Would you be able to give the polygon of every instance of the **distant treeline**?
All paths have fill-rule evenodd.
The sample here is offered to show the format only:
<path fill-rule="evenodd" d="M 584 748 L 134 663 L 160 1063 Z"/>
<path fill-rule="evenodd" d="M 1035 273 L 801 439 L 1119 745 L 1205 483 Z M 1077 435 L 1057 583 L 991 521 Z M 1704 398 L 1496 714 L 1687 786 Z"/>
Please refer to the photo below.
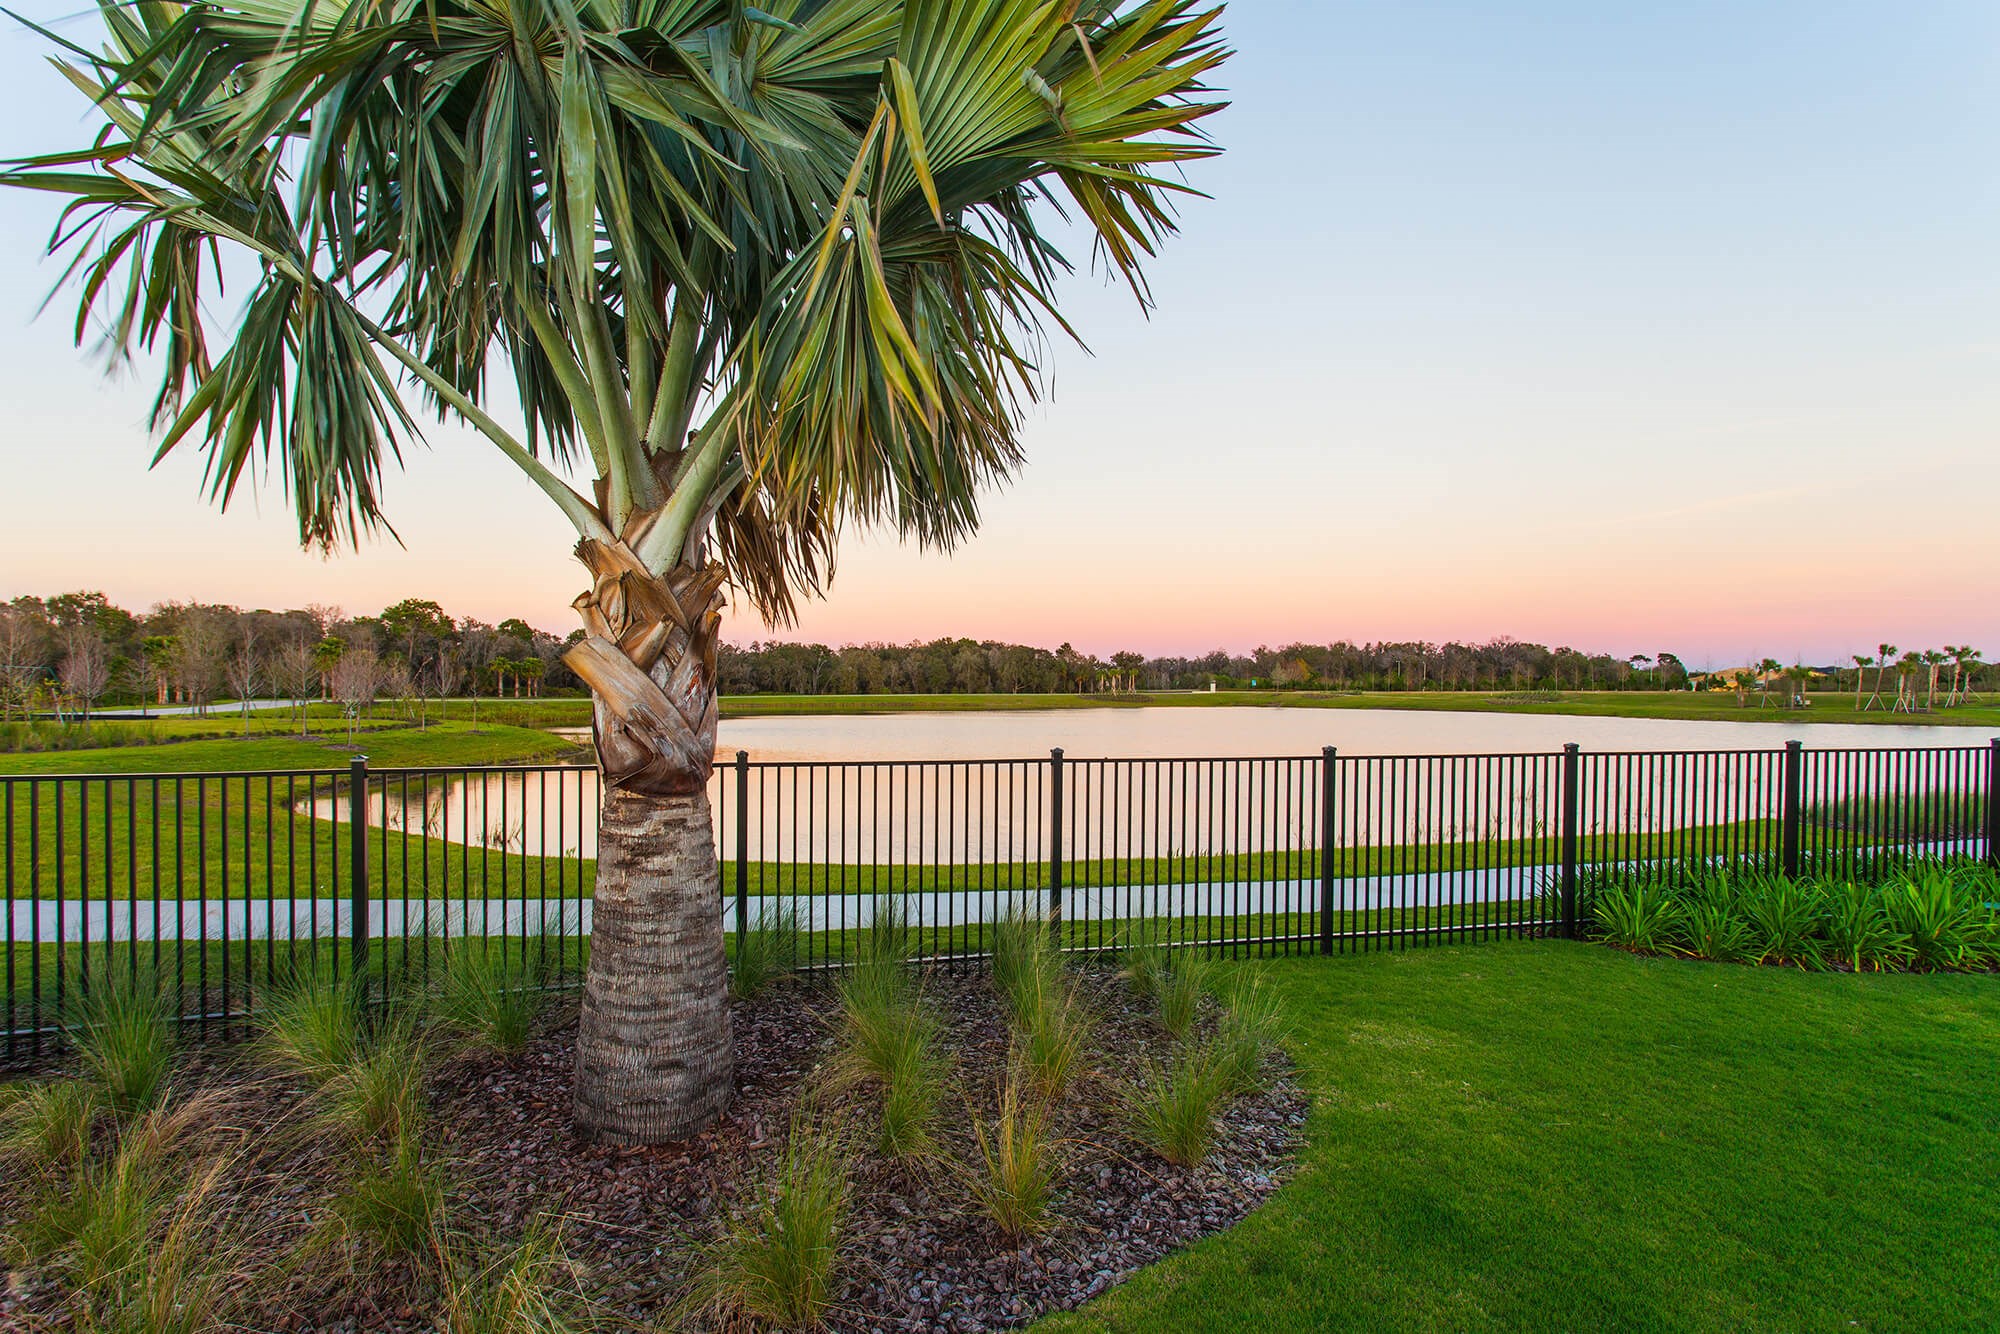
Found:
<path fill-rule="evenodd" d="M 1962 700 L 1987 668 L 1970 647 L 1900 654 L 1891 644 L 1838 666 L 1783 666 L 1774 658 L 1723 673 L 1691 672 L 1671 649 L 1621 656 L 1500 638 L 1486 642 L 1296 643 L 1238 654 L 1219 649 L 1198 657 L 1082 653 L 1066 643 L 1055 649 L 967 638 L 841 646 L 775 641 L 721 647 L 718 683 L 723 694 L 1050 693 L 1233 689 L 1543 691 L 1735 688 L 1740 698 L 1794 698 L 1810 687 L 1925 702 Z M 108 703 L 208 704 L 219 698 L 331 699 L 361 709 L 378 696 L 417 700 L 455 695 L 573 693 L 582 688 L 560 657 L 581 630 L 561 639 L 514 617 L 495 625 L 449 615 L 434 600 L 407 598 L 372 616 L 352 616 L 326 605 L 277 612 L 198 603 L 165 603 L 139 614 L 116 606 L 100 593 L 81 592 L 0 602 L 0 718 L 24 710 L 87 710 Z"/>

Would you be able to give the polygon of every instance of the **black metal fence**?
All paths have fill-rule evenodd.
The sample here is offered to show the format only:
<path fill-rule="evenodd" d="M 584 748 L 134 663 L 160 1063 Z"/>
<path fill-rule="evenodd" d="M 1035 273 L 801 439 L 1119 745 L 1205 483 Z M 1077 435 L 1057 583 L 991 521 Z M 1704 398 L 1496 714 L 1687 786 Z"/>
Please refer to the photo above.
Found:
<path fill-rule="evenodd" d="M 993 925 L 1011 912 L 1047 914 L 1073 949 L 1108 948 L 1136 921 L 1164 939 L 1235 956 L 1354 951 L 1576 930 L 1578 874 L 1591 866 L 1760 857 L 1788 870 L 1840 871 L 1865 859 L 1994 855 L 2000 844 L 2000 739 L 1987 746 L 1913 749 L 1785 749 L 1480 755 L 1091 759 L 751 762 L 719 765 L 711 785 L 726 930 L 779 929 L 795 939 L 800 967 L 838 965 L 880 911 L 898 912 L 933 960 L 963 960 L 984 954 Z M 386 988 L 421 979 L 460 940 L 529 964 L 553 987 L 576 982 L 588 942 L 596 833 L 596 771 L 578 766 L 372 769 L 362 759 L 341 770 L 0 777 L 6 922 L 4 1058 L 32 1057 L 55 1031 L 73 995 L 109 976 L 143 977 L 184 999 L 186 1019 L 207 1029 L 241 1023 L 262 988 L 307 966 Z"/>

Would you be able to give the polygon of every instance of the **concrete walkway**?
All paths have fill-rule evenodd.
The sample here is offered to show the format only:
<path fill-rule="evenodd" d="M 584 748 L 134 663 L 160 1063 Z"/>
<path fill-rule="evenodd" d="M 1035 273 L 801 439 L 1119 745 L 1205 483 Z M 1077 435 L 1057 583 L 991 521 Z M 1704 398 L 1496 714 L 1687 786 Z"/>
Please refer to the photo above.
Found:
<path fill-rule="evenodd" d="M 345 938 L 352 919 L 351 904 L 342 898 L 263 901 L 238 899 L 154 904 L 113 900 L 21 900 L 9 906 L 9 944 L 121 941 L 313 940 Z M 1152 917 L 1244 917 L 1315 912 L 1321 895 L 1318 880 L 1069 888 L 1064 893 L 1064 913 L 1073 922 Z M 588 900 L 515 899 L 376 901 L 367 905 L 370 937 L 589 935 L 592 909 Z M 1538 866 L 1334 881 L 1335 912 L 1529 900 L 1556 881 L 1558 867 Z M 897 900 L 904 919 L 913 926 L 961 926 L 995 921 L 1010 914 L 1046 910 L 1046 890 L 915 891 Z M 783 912 L 795 914 L 799 929 L 816 931 L 859 928 L 873 921 L 885 897 L 861 894 L 753 897 L 748 905 L 753 922 Z M 726 899 L 719 905 L 727 929 L 734 929 L 734 903 Z"/>

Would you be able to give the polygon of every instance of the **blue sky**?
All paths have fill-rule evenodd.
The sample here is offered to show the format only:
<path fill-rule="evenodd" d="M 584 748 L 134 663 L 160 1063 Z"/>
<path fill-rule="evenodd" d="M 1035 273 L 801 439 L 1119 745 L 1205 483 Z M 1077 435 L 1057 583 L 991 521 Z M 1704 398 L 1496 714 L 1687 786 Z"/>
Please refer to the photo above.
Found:
<path fill-rule="evenodd" d="M 1168 652 L 1300 640 L 1517 637 L 1721 665 L 1753 656 L 1833 658 L 1874 646 L 1970 642 L 2000 652 L 2000 532 L 1989 518 L 2000 484 L 2000 10 L 1990 5 L 1356 5 L 1237 0 L 1225 23 L 1239 54 L 1223 73 L 1235 105 L 1212 124 L 1229 153 L 1190 172 L 1213 197 L 1185 208 L 1185 231 L 1154 271 L 1159 310 L 1144 320 L 1127 294 L 1085 274 L 1065 294 L 1096 356 L 1055 349 L 1055 397 L 1027 425 L 1027 470 L 988 501 L 983 533 L 955 557 L 924 556 L 879 536 L 848 542 L 833 598 L 809 610 L 798 633 L 834 640 L 960 634 Z M 578 581 L 561 521 L 498 460 L 458 432 L 439 432 L 388 493 L 403 541 L 330 563 L 297 553 L 275 492 L 219 517 L 201 500 L 194 458 L 146 472 L 144 377 L 113 378 L 67 344 L 67 307 L 30 322 L 55 270 L 35 257 L 54 217 L 48 200 L 0 196 L 0 387 L 12 409 L 0 506 L 0 593 L 98 586 L 128 604 L 195 595 L 266 606 L 330 600 L 360 611 L 418 594 L 491 618 L 516 614 L 563 631 Z M 0 153 L 68 146 L 85 134 L 80 104 L 38 61 L 34 39 L 0 38 Z"/>

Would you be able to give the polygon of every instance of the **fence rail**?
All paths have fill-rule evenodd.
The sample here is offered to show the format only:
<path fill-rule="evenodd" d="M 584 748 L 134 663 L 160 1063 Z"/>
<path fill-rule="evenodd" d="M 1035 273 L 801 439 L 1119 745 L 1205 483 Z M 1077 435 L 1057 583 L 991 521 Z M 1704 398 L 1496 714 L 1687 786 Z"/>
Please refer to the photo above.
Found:
<path fill-rule="evenodd" d="M 906 917 L 929 957 L 946 963 L 982 955 L 994 923 L 1009 912 L 1045 912 L 1070 948 L 1108 948 L 1138 919 L 1170 941 L 1236 956 L 1355 951 L 1577 930 L 1578 879 L 1588 867 L 1757 857 L 1790 871 L 1850 869 L 1866 858 L 1995 857 L 2000 845 L 2000 738 L 1986 746 L 1907 749 L 1768 749 L 1458 755 L 1082 758 L 1065 756 L 951 761 L 754 761 L 740 751 L 710 782 L 725 929 L 793 931 L 801 967 L 837 966 L 885 904 Z M 597 773 L 579 766 L 372 768 L 358 758 L 347 769 L 0 777 L 6 934 L 3 1059 L 30 1059 L 46 1046 L 76 992 L 119 972 L 169 988 L 203 1029 L 241 1025 L 261 988 L 306 966 L 385 988 L 423 977 L 458 939 L 534 964 L 552 987 L 576 982 L 587 946 L 596 841 Z"/>

